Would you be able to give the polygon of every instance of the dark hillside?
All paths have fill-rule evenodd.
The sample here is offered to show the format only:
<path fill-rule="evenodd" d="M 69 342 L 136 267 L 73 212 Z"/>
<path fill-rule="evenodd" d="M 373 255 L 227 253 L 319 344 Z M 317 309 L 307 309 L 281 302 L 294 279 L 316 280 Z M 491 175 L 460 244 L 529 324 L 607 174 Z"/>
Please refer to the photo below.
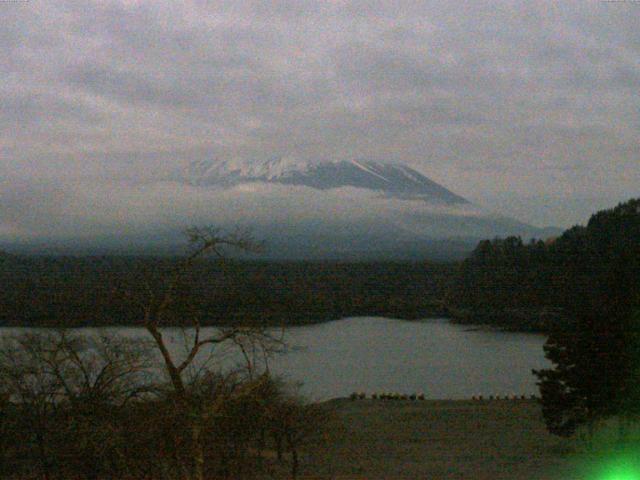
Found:
<path fill-rule="evenodd" d="M 336 319 L 347 316 L 371 315 L 397 317 L 410 319 L 444 315 L 443 297 L 456 266 L 449 264 L 399 263 L 281 262 L 211 261 L 200 262 L 186 281 L 180 296 L 181 302 L 171 311 L 176 325 L 194 309 L 203 312 L 206 324 L 252 323 L 281 324 L 302 324 Z M 134 302 L 118 294 L 124 288 L 133 289 L 141 296 L 147 295 L 147 284 L 154 290 L 162 288 L 162 276 L 171 268 L 172 260 L 164 258 L 124 257 L 109 256 L 95 257 L 18 257 L 5 255 L 0 262 L 0 325 L 56 325 L 79 326 L 123 324 L 132 325 L 140 321 L 141 312 Z"/>
<path fill-rule="evenodd" d="M 610 305 L 612 313 L 616 309 L 630 309 L 640 286 L 640 199 L 635 199 L 593 215 L 586 226 L 574 226 L 552 242 L 533 241 L 527 244 L 517 237 L 480 242 L 469 258 L 461 264 L 448 296 L 448 303 L 458 321 L 470 323 L 486 323 L 517 330 L 548 330 L 562 321 L 566 311 L 586 310 L 597 311 L 604 305 Z"/>

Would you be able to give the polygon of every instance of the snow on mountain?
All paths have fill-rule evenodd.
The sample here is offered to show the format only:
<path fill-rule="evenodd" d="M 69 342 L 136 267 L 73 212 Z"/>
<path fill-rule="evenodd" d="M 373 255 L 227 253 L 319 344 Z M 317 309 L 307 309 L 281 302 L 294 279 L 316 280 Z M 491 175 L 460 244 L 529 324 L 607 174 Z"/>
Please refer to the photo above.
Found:
<path fill-rule="evenodd" d="M 457 195 L 408 166 L 357 160 L 316 163 L 302 162 L 290 157 L 283 157 L 261 162 L 240 162 L 205 160 L 193 162 L 173 175 L 170 180 L 187 183 L 196 186 L 231 186 L 249 182 L 261 182 L 302 186 L 323 190 L 345 187 L 352 187 L 372 190 L 384 193 L 391 197 L 407 199 L 421 199 L 430 203 L 452 205 L 470 203 L 462 197 Z"/>
<path fill-rule="evenodd" d="M 231 232 L 235 227 L 249 228 L 257 238 L 266 242 L 267 250 L 261 258 L 288 259 L 430 259 L 463 258 L 481 239 L 519 235 L 524 239 L 541 238 L 558 234 L 493 214 L 455 194 L 410 167 L 357 160 L 326 163 L 303 163 L 294 158 L 277 158 L 260 163 L 209 161 L 194 162 L 170 176 L 160 175 L 153 182 L 61 182 L 46 187 L 6 184 L 4 200 L 21 208 L 25 191 L 38 201 L 29 203 L 29 215 L 17 215 L 15 223 L 0 225 L 0 249 L 2 240 L 33 247 L 32 252 L 45 251 L 72 254 L 82 252 L 179 252 L 174 248 L 183 244 L 185 226 L 212 225 Z"/>
<path fill-rule="evenodd" d="M 175 172 L 171 179 L 179 181 L 186 181 L 191 184 L 199 186 L 216 185 L 222 185 L 227 186 L 245 182 L 258 181 L 273 181 L 284 177 L 293 172 L 306 170 L 308 165 L 290 157 L 281 157 L 260 162 L 203 160 L 192 162 L 185 167 Z"/>
<path fill-rule="evenodd" d="M 204 188 L 196 194 L 219 196 L 211 213 L 220 216 L 226 211 L 228 221 L 250 226 L 257 236 L 273 246 L 271 255 L 289 258 L 416 258 L 427 256 L 446 256 L 446 251 L 468 251 L 481 239 L 520 234 L 524 239 L 543 238 L 546 232 L 511 218 L 496 215 L 454 193 L 412 168 L 403 165 L 360 160 L 350 160 L 316 163 L 302 162 L 294 158 L 286 157 L 257 162 L 205 160 L 194 162 L 175 172 L 171 181 Z M 259 182 L 264 188 L 232 188 Z"/>

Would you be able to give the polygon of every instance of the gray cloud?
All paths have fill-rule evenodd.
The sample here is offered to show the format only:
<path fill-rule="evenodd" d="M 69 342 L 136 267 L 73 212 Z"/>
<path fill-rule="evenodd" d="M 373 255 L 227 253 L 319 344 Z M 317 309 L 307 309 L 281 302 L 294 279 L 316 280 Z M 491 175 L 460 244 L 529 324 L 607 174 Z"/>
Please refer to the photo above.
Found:
<path fill-rule="evenodd" d="M 21 181 L 13 178 L 0 181 L 0 241 L 35 241 L 45 239 L 60 240 L 73 239 L 138 238 L 160 232 L 179 232 L 192 225 L 216 225 L 231 229 L 238 223 L 259 230 L 275 226 L 302 229 L 312 224 L 343 226 L 355 224 L 384 224 L 385 228 L 414 229 L 426 237 L 444 235 L 445 228 L 434 233 L 433 225 L 427 227 L 411 219 L 415 216 L 453 215 L 465 217 L 476 217 L 487 213 L 473 206 L 432 206 L 418 200 L 391 199 L 368 190 L 347 187 L 324 191 L 304 187 L 254 183 L 219 189 L 192 186 L 171 182 L 148 183 L 96 180 L 75 180 Z"/>
<path fill-rule="evenodd" d="M 540 214 L 513 206 L 517 199 L 546 198 L 565 199 L 567 209 L 543 218 L 565 224 L 583 219 L 575 198 L 593 197 L 617 200 L 636 193 L 640 178 L 640 115 L 640 30 L 636 29 L 640 6 L 631 2 L 420 1 L 403 4 L 393 1 L 302 1 L 142 2 L 111 0 L 88 3 L 35 1 L 0 3 L 0 68 L 4 73 L 0 93 L 0 178 L 92 177 L 99 183 L 119 179 L 151 181 L 182 163 L 202 157 L 257 159 L 289 154 L 304 159 L 368 158 L 411 164 L 446 186 L 470 199 L 494 202 L 490 207 L 528 219 L 542 218 Z"/>

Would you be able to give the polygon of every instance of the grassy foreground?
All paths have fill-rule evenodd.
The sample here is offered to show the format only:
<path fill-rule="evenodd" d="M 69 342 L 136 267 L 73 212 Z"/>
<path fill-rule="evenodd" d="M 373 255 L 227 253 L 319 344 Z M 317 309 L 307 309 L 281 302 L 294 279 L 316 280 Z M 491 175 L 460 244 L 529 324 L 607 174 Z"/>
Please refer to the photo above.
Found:
<path fill-rule="evenodd" d="M 597 459 L 579 439 L 566 440 L 548 434 L 545 429 L 538 403 L 528 400 L 479 402 L 465 401 L 393 401 L 336 399 L 323 404 L 335 413 L 321 448 L 309 448 L 302 457 L 301 478 L 334 479 L 401 479 L 547 480 L 600 480 L 591 473 Z"/>

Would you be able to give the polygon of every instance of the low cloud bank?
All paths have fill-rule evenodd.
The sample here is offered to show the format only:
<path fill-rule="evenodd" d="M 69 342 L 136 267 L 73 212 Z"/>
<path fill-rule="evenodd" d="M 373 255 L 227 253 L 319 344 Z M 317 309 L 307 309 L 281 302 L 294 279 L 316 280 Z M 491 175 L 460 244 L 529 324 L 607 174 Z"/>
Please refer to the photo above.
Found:
<path fill-rule="evenodd" d="M 441 205 L 429 205 L 420 200 L 403 200 L 390 198 L 375 192 L 354 188 L 343 188 L 321 191 L 306 187 L 253 183 L 227 188 L 196 187 L 173 182 L 137 183 L 86 180 L 70 182 L 58 181 L 42 182 L 7 180 L 0 181 L 0 241 L 45 241 L 49 239 L 98 239 L 102 237 L 135 238 L 153 237 L 159 232 L 178 232 L 191 225 L 213 225 L 229 228 L 233 226 L 290 228 L 294 230 L 304 225 L 319 225 L 372 224 L 404 229 L 403 223 L 412 222 L 410 230 L 420 229 L 411 219 L 422 216 L 437 217 L 453 216 L 462 217 L 477 217 L 484 214 L 472 206 L 453 207 Z"/>

